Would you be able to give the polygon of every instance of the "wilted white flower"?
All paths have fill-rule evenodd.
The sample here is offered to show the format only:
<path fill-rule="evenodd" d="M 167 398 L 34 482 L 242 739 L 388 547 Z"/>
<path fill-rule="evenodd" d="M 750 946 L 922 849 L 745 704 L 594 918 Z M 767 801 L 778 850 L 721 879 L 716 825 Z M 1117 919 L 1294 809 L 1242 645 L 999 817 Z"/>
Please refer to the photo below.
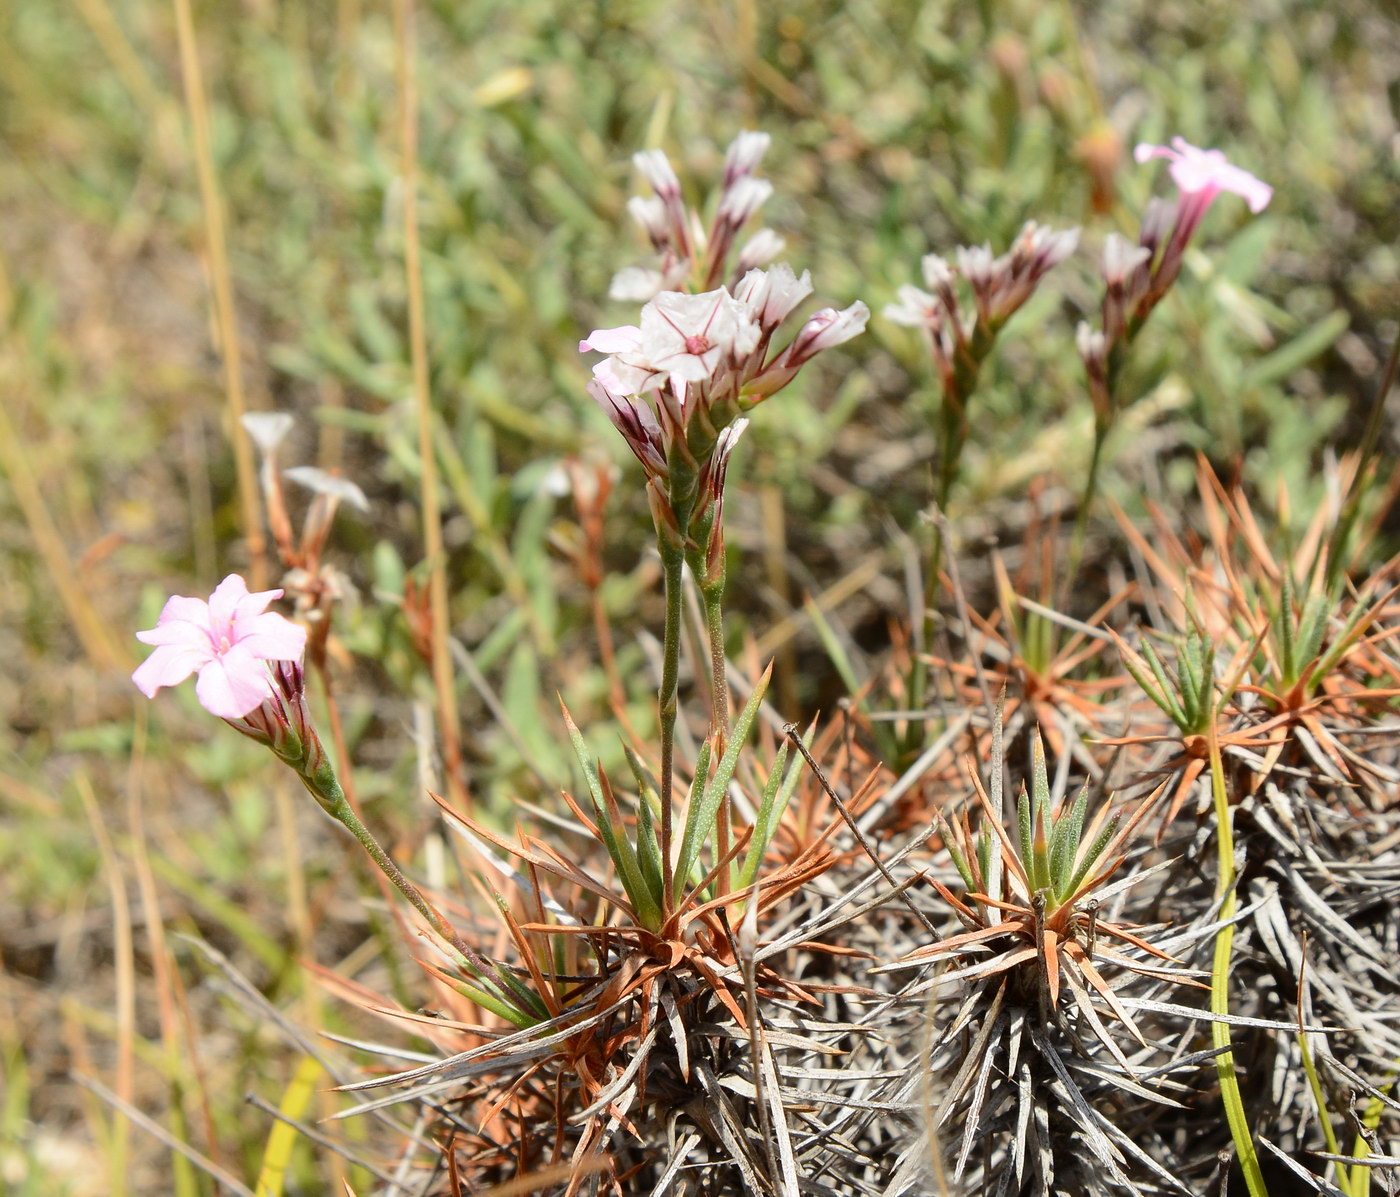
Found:
<path fill-rule="evenodd" d="M 311 466 L 299 466 L 284 470 L 284 476 L 320 495 L 346 502 L 362 512 L 369 512 L 370 505 L 361 488 L 351 480 Z"/>
<path fill-rule="evenodd" d="M 273 453 L 294 427 L 294 419 L 290 414 L 283 412 L 250 412 L 241 416 L 241 423 L 260 450 L 265 453 Z"/>

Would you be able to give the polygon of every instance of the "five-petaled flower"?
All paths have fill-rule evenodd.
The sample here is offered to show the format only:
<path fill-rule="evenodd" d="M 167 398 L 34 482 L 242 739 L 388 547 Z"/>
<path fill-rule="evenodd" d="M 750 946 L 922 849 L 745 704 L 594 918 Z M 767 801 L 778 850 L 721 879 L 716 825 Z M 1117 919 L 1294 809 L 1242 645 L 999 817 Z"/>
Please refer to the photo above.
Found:
<path fill-rule="evenodd" d="M 1141 164 L 1155 157 L 1170 160 L 1170 174 L 1185 200 L 1194 201 L 1204 208 L 1222 191 L 1233 193 L 1245 199 L 1252 213 L 1257 214 L 1267 206 L 1272 196 L 1272 188 L 1249 172 L 1230 163 L 1222 151 L 1215 149 L 1199 149 L 1178 136 L 1173 138 L 1170 147 L 1141 143 L 1135 147 L 1134 157 Z"/>
<path fill-rule="evenodd" d="M 243 577 L 232 573 L 221 582 L 207 601 L 191 597 L 173 596 L 166 602 L 155 628 L 137 633 L 138 639 L 157 648 L 132 675 L 133 682 L 150 698 L 162 687 L 178 684 L 197 671 L 196 698 L 210 713 L 229 720 L 247 716 L 274 692 L 265 661 L 296 661 L 304 654 L 307 631 L 283 616 L 266 610 L 269 603 L 283 594 L 281 589 L 250 593 Z"/>

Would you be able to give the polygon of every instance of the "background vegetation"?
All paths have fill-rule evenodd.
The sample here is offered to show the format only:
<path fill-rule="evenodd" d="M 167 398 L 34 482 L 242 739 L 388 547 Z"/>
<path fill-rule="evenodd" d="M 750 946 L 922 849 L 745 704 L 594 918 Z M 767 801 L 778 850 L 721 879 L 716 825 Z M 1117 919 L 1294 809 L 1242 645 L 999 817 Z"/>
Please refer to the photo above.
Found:
<path fill-rule="evenodd" d="M 1161 172 L 1133 167 L 1124 147 L 1177 134 L 1216 146 L 1277 188 L 1268 212 L 1248 223 L 1238 205 L 1212 212 L 1180 282 L 1136 348 L 1131 408 L 1112 439 L 1105 490 L 1131 513 L 1190 506 L 1197 452 L 1247 481 L 1263 519 L 1284 522 L 1322 497 L 1332 454 L 1358 440 L 1399 309 L 1400 35 L 1388 8 L 1358 3 L 1149 4 L 717 3 L 441 2 L 418 11 L 419 181 L 427 333 L 455 631 L 473 657 L 458 678 L 469 780 L 484 812 L 553 801 L 571 771 L 554 695 L 612 752 L 576 516 L 558 481 L 567 455 L 615 459 L 622 472 L 607 513 L 605 602 L 636 727 L 651 726 L 659 577 L 636 469 L 584 391 L 578 337 L 634 316 L 605 298 L 613 271 L 644 256 L 625 211 L 635 148 L 664 146 L 687 181 L 713 179 L 727 141 L 745 127 L 772 133 L 770 222 L 827 303 L 869 302 L 871 329 L 760 410 L 731 471 L 735 626 L 780 660 L 774 684 L 782 712 L 799 722 L 882 670 L 904 599 L 903 559 L 929 495 L 937 397 L 922 345 L 877 314 L 928 251 L 987 241 L 1001 250 L 1026 219 L 1084 226 L 1086 246 L 1006 331 L 979 390 L 954 520 L 974 602 L 992 607 L 987 538 L 1016 543 L 1029 518 L 1027 492 L 1066 509 L 1088 459 L 1093 419 L 1073 345 L 1074 324 L 1097 305 L 1096 249 L 1109 230 L 1130 232 Z M 166 593 L 201 593 L 244 565 L 216 283 L 173 8 L 156 0 L 12 0 L 0 18 L 0 895 L 0 1188 L 22 1194 L 202 1191 L 203 1181 L 69 1075 L 89 1075 L 240 1177 L 257 1175 L 272 1123 L 243 1097 L 287 1098 L 297 1058 L 183 933 L 211 942 L 302 1026 L 365 1027 L 313 983 L 302 959 L 412 995 L 416 979 L 352 853 L 261 751 L 209 725 L 188 692 L 148 707 L 125 677 Z M 330 554 L 349 584 L 335 659 L 361 796 L 374 823 L 433 876 L 429 672 L 414 653 L 403 603 L 424 582 L 402 243 L 394 30 L 387 4 L 246 0 L 194 9 L 247 404 L 297 415 L 286 460 L 339 468 L 366 491 L 372 511 L 340 516 Z M 1121 544 L 1108 521 L 1093 526 L 1081 616 L 1101 599 Z M 308 1147 L 292 1158 L 295 1191 L 333 1191 Z"/>

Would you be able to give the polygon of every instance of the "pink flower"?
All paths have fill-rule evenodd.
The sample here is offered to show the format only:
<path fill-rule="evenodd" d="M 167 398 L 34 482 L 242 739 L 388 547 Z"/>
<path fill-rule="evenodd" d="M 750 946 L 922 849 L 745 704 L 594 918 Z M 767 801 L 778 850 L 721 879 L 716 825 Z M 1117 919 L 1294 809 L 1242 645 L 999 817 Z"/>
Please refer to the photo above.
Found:
<path fill-rule="evenodd" d="M 1144 163 L 1153 158 L 1165 158 L 1171 162 L 1170 174 L 1185 200 L 1194 200 L 1202 212 L 1221 191 L 1229 192 L 1244 198 L 1252 213 L 1259 214 L 1268 204 L 1272 196 L 1272 188 L 1247 171 L 1230 163 L 1221 151 L 1214 149 L 1204 150 L 1189 144 L 1179 136 L 1172 139 L 1171 148 L 1142 143 L 1134 149 L 1136 162 Z"/>
<path fill-rule="evenodd" d="M 207 602 L 196 598 L 175 596 L 168 600 L 154 629 L 137 633 L 138 639 L 157 648 L 132 675 L 133 682 L 150 698 L 162 687 L 178 684 L 197 671 L 196 695 L 210 713 L 226 719 L 240 719 L 250 714 L 274 692 L 264 661 L 295 661 L 301 658 L 306 642 L 306 630 L 278 614 L 265 611 L 269 603 L 284 593 L 279 589 L 250 594 L 242 577 L 232 573 L 221 582 Z"/>

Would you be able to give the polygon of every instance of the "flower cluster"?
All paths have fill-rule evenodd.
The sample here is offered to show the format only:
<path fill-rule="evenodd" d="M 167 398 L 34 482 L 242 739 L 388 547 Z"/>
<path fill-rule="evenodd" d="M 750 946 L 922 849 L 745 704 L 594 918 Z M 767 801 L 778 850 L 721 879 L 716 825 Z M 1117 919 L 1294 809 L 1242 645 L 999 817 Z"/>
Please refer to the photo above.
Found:
<path fill-rule="evenodd" d="M 749 269 L 732 294 L 726 286 L 696 295 L 667 290 L 643 307 L 639 325 L 594 331 L 579 346 L 581 352 L 599 351 L 610 355 L 594 367 L 588 391 L 607 413 L 644 468 L 658 529 L 664 535 L 683 536 L 692 515 L 707 521 L 722 486 L 726 460 L 747 424 L 741 415 L 788 384 L 812 357 L 861 333 L 869 316 L 868 308 L 859 300 L 843 310 L 827 308 L 812 315 L 783 347 L 777 348 L 780 327 L 813 289 L 807 271 L 798 276 L 782 262 L 769 270 Z"/>
<path fill-rule="evenodd" d="M 663 151 L 653 150 L 636 153 L 632 161 L 654 192 L 650 197 L 634 196 L 628 203 L 629 211 L 650 242 L 658 257 L 656 267 L 628 267 L 615 275 L 609 292 L 612 299 L 646 301 L 666 290 L 710 289 L 725 281 L 731 288 L 750 270 L 772 261 L 784 248 L 784 240 L 770 228 L 762 228 L 744 243 L 731 270 L 728 263 L 740 232 L 772 194 L 772 184 L 754 174 L 771 141 L 766 133 L 748 131 L 740 133 L 727 150 L 720 192 L 712 220 L 706 226 L 698 212 L 684 204 L 679 179 Z"/>
<path fill-rule="evenodd" d="M 938 254 L 928 254 L 921 261 L 926 290 L 906 284 L 897 289 L 898 303 L 886 306 L 884 315 L 894 323 L 925 329 L 945 394 L 956 403 L 964 402 L 975 384 L 976 374 L 1002 326 L 1030 297 L 1045 274 L 1071 254 L 1078 244 L 1079 230 L 1074 228 L 1057 232 L 1028 221 L 1008 252 L 995 258 L 989 246 L 957 248 L 955 267 Z M 965 313 L 960 304 L 955 280 L 964 277 L 972 294 L 973 310 Z"/>
<path fill-rule="evenodd" d="M 1176 136 L 1169 147 L 1143 143 L 1136 146 L 1135 157 L 1140 164 L 1159 157 L 1170 161 L 1170 175 L 1180 194 L 1176 203 L 1154 198 L 1146 208 L 1137 245 L 1118 234 L 1110 234 L 1103 247 L 1102 272 L 1105 284 L 1100 331 L 1082 322 L 1077 331 L 1077 344 L 1089 378 L 1091 394 L 1100 426 L 1112 417 L 1114 385 L 1123 347 L 1130 342 L 1178 276 L 1186 248 L 1213 201 L 1223 191 L 1243 197 L 1252 213 L 1259 214 L 1272 199 L 1272 188 L 1248 172 L 1230 163 L 1219 149 L 1203 150 Z"/>

